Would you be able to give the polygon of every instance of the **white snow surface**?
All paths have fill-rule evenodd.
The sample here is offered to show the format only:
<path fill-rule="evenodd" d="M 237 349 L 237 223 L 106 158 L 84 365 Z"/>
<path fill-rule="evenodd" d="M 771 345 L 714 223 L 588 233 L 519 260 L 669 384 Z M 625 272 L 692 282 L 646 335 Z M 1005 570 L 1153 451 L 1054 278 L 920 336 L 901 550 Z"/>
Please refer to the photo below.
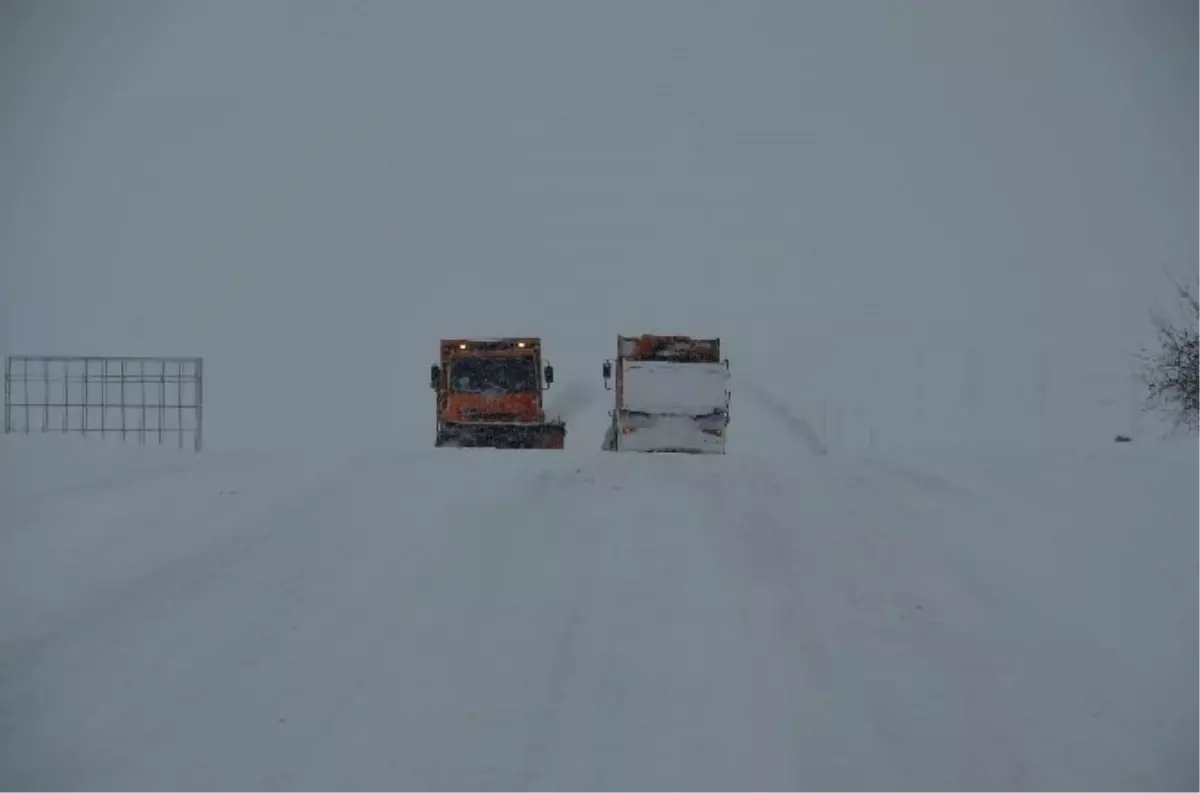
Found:
<path fill-rule="evenodd" d="M 98 445 L 51 437 L 0 438 L 0 787 L 40 789 L 1195 789 L 1197 785 L 1197 457 L 1195 444 L 1117 445 L 1077 452 L 959 452 L 926 458 L 819 456 L 764 411 L 743 410 L 725 457 L 616 455 L 572 435 L 563 453 L 382 448 L 362 453 L 192 453 Z"/>
<path fill-rule="evenodd" d="M 644 361 L 623 361 L 623 401 L 625 409 L 654 413 L 675 413 L 687 415 L 703 415 L 726 406 L 726 392 L 729 387 L 729 370 L 722 364 L 716 363 Z"/>

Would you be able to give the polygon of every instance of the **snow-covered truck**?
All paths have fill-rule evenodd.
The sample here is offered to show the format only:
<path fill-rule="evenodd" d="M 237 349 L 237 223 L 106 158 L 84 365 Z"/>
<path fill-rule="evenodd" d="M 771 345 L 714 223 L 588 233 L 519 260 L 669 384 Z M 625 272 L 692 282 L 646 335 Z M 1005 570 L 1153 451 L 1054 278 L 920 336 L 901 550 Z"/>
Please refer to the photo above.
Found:
<path fill-rule="evenodd" d="M 618 336 L 617 357 L 602 364 L 605 388 L 615 393 L 610 426 L 606 432 L 603 450 L 620 451 L 724 454 L 729 420 L 729 362 L 720 358 L 720 339 L 645 334 L 640 336 Z"/>

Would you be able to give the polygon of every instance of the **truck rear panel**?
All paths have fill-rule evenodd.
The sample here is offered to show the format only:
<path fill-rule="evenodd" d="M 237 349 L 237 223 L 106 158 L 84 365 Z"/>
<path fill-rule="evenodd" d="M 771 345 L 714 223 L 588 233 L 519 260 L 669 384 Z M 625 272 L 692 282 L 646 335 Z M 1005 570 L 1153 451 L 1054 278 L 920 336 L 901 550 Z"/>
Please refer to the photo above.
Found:
<path fill-rule="evenodd" d="M 729 371 L 726 363 L 719 361 L 719 340 L 672 336 L 644 336 L 640 337 L 619 337 L 615 376 L 613 420 L 603 448 L 616 451 L 695 453 L 724 453 L 729 403 Z"/>
<path fill-rule="evenodd" d="M 621 408 L 651 413 L 694 415 L 703 415 L 725 407 L 729 373 L 726 367 L 719 363 L 682 363 L 651 361 L 622 361 L 623 390 Z"/>

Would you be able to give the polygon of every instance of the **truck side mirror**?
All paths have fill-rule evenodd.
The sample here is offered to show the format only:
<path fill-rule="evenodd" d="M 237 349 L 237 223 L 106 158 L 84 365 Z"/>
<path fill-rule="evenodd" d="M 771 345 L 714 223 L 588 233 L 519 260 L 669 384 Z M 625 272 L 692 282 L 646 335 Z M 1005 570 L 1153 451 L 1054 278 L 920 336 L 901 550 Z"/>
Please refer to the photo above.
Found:
<path fill-rule="evenodd" d="M 602 373 L 604 381 L 605 390 L 611 390 L 609 383 L 612 375 L 612 365 L 610 361 L 604 361 L 602 368 Z"/>
<path fill-rule="evenodd" d="M 551 365 L 547 364 L 544 369 L 545 381 L 547 385 L 553 384 L 554 380 L 554 371 Z"/>
<path fill-rule="evenodd" d="M 435 390 L 439 390 L 440 380 L 440 367 L 436 364 L 431 366 L 430 377 L 430 387 Z"/>

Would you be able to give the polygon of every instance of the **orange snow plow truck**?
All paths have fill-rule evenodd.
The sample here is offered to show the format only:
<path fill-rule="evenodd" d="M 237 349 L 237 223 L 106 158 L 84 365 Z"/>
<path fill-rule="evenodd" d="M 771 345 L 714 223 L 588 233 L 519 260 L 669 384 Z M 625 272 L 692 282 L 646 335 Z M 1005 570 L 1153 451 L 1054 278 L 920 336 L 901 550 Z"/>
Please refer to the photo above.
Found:
<path fill-rule="evenodd" d="M 720 360 L 720 339 L 698 339 L 687 336 L 646 335 L 634 337 L 618 336 L 617 358 L 603 363 L 604 388 L 613 391 L 615 397 L 611 424 L 606 433 L 603 450 L 620 451 L 725 454 L 730 401 L 728 360 Z"/>
<path fill-rule="evenodd" d="M 539 338 L 521 337 L 492 339 L 441 339 L 439 363 L 431 367 L 431 388 L 436 392 L 437 422 L 435 447 L 486 447 L 502 449 L 564 449 L 566 428 L 562 420 L 547 420 L 544 413 L 542 393 L 553 383 L 553 366 L 542 364 L 542 346 Z"/>

